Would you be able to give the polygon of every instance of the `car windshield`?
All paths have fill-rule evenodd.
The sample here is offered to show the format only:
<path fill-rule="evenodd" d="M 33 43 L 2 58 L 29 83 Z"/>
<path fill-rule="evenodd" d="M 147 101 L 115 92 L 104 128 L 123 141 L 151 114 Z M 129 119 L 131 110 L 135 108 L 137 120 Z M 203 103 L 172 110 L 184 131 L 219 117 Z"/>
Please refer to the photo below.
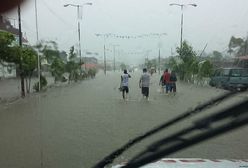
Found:
<path fill-rule="evenodd" d="M 142 142 L 126 146 L 125 151 L 118 153 L 118 157 L 110 166 L 129 161 L 141 151 L 145 151 L 150 144 L 172 135 L 179 131 L 192 126 L 198 127 L 190 134 L 174 137 L 168 140 L 171 144 L 191 141 L 191 137 L 212 130 L 229 122 L 235 124 L 243 118 L 240 112 L 213 125 L 209 124 L 212 120 L 202 120 L 204 118 L 248 100 L 248 0 L 225 0 L 211 1 L 189 0 L 67 0 L 17 0 L 13 1 L 1 0 L 0 6 L 0 167 L 7 168 L 90 168 L 110 154 L 135 138 L 144 135 L 150 130 L 187 113 L 180 122 L 174 123 L 150 137 L 143 136 Z M 171 158 L 193 158 L 243 160 L 248 159 L 248 126 L 240 128 L 196 145 L 191 146 L 162 157 Z M 156 150 L 148 149 L 149 155 L 165 148 L 170 144 L 156 145 Z M 230 93 L 235 93 L 220 100 L 214 99 Z M 206 101 L 211 105 L 206 107 Z"/>

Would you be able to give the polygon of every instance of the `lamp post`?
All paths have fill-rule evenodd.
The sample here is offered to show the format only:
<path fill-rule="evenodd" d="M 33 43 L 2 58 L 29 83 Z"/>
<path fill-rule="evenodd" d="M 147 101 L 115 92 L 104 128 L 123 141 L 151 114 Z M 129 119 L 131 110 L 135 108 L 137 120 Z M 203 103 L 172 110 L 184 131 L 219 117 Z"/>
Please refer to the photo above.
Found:
<path fill-rule="evenodd" d="M 180 54 L 181 56 L 182 44 L 182 40 L 183 36 L 182 38 L 183 34 L 183 8 L 186 6 L 190 6 L 197 7 L 197 4 L 183 4 L 171 3 L 170 6 L 179 6 L 181 9 L 181 13 L 182 11 L 181 16 L 181 30 L 180 45 Z"/>
<path fill-rule="evenodd" d="M 41 69 L 40 58 L 39 51 L 37 51 L 37 62 L 38 66 L 37 64 L 38 78 L 38 89 L 40 92 L 41 88 Z M 36 40 L 38 46 L 39 37 L 38 30 L 38 19 L 37 4 L 37 0 L 35 0 L 35 13 L 36 29 Z"/>
<path fill-rule="evenodd" d="M 20 56 L 20 62 L 19 66 L 20 70 L 21 84 L 21 96 L 24 97 L 25 97 L 25 93 L 24 82 L 23 67 L 22 63 L 23 59 L 22 61 L 22 56 Z M 22 29 L 21 22 L 21 8 L 19 3 L 18 8 L 18 18 L 19 30 L 18 35 L 19 33 L 19 46 L 22 47 L 22 32 L 21 27 Z"/>
<path fill-rule="evenodd" d="M 83 8 L 83 6 L 88 5 L 92 5 L 92 3 L 84 3 L 83 5 L 69 4 L 65 4 L 64 7 L 66 7 L 70 6 L 75 7 L 77 8 L 78 22 L 78 42 L 79 48 L 80 64 L 80 75 L 82 75 L 82 66 L 81 68 L 82 63 L 82 59 L 81 44 L 81 37 L 80 22 L 80 8 L 84 9 Z M 84 62 L 85 66 L 85 70 L 86 69 L 86 65 Z"/>

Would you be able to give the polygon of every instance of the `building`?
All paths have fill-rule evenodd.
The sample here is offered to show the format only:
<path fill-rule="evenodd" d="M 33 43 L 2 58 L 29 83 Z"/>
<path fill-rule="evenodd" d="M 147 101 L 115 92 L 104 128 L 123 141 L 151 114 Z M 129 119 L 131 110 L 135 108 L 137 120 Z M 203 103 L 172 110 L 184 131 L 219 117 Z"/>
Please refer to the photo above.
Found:
<path fill-rule="evenodd" d="M 15 64 L 13 63 L 4 62 L 0 60 L 0 78 L 13 78 L 17 76 L 17 69 Z M 10 21 L 7 19 L 5 19 L 1 14 L 0 17 L 0 31 L 8 32 L 12 33 L 15 37 L 15 44 L 18 45 L 19 41 L 19 29 L 18 29 L 11 25 Z M 24 38 L 22 38 L 23 44 L 24 45 L 28 45 L 28 41 Z"/>

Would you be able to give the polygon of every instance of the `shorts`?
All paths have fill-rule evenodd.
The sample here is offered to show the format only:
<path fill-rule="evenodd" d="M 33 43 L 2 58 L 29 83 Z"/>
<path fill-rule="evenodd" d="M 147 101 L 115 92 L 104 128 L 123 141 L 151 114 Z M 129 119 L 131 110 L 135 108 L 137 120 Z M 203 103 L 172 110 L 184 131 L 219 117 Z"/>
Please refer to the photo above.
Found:
<path fill-rule="evenodd" d="M 142 87 L 141 90 L 142 94 L 147 97 L 149 96 L 149 87 Z"/>
<path fill-rule="evenodd" d="M 129 88 L 126 86 L 122 86 L 122 92 L 130 93 L 129 92 Z"/>

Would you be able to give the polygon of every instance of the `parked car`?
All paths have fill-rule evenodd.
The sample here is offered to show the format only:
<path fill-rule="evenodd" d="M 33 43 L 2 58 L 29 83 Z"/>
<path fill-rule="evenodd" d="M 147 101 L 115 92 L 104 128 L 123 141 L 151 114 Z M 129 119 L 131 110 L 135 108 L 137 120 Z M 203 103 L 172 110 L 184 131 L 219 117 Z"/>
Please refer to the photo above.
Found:
<path fill-rule="evenodd" d="M 214 74 L 211 78 L 209 84 L 214 87 L 222 88 L 230 90 L 244 90 L 248 88 L 248 69 L 246 68 L 222 68 L 215 70 Z"/>

